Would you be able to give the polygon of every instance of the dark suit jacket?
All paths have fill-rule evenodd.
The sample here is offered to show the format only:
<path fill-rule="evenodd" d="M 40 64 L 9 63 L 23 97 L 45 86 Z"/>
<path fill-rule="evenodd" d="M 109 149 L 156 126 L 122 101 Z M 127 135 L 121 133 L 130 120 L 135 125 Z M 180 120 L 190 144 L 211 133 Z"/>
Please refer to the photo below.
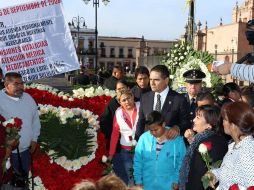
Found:
<path fill-rule="evenodd" d="M 170 89 L 168 93 L 161 112 L 165 120 L 166 126 L 170 127 L 174 125 L 178 125 L 180 128 L 181 135 L 183 135 L 186 129 L 190 128 L 191 126 L 189 116 L 189 109 L 187 105 L 187 102 L 184 96 Z M 139 119 L 137 124 L 136 133 L 136 138 L 138 141 L 138 138 L 142 135 L 145 130 L 145 116 L 153 111 L 153 105 L 155 92 L 150 91 L 150 92 L 143 94 L 140 101 Z"/>
<path fill-rule="evenodd" d="M 197 106 L 197 103 L 193 104 L 195 105 L 191 107 L 190 105 L 191 103 L 191 101 L 190 101 L 188 93 L 185 93 L 184 95 L 188 103 L 187 107 L 188 105 L 189 107 L 189 114 L 191 125 L 193 124 L 193 119 L 195 118 L 196 114 L 195 114 Z"/>
<path fill-rule="evenodd" d="M 186 185 L 186 190 L 204 190 L 201 180 L 202 176 L 208 171 L 204 161 L 203 160 L 200 153 L 198 152 L 198 148 L 197 148 L 194 153 L 190 163 L 190 170 L 188 179 L 188 183 Z M 220 136 L 216 134 L 211 136 L 202 142 L 210 141 L 212 144 L 212 149 L 208 152 L 210 157 L 212 158 L 213 162 L 215 162 L 219 160 L 222 160 L 228 149 L 228 146 L 227 141 L 224 136 Z"/>
<path fill-rule="evenodd" d="M 150 85 L 148 88 L 141 89 L 138 85 L 135 85 L 131 90 L 134 96 L 134 98 L 135 102 L 140 101 L 140 99 L 143 94 L 148 92 L 151 91 Z"/>

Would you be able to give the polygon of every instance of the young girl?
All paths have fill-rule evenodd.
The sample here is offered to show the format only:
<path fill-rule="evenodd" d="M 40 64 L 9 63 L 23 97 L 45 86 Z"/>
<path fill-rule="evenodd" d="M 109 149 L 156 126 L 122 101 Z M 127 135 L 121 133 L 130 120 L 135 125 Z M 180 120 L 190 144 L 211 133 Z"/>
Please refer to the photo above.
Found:
<path fill-rule="evenodd" d="M 178 181 L 179 171 L 185 152 L 185 146 L 182 137 L 179 136 L 174 139 L 168 140 L 166 137 L 167 130 L 163 119 L 161 113 L 154 111 L 147 116 L 146 120 L 146 124 L 148 131 L 143 134 L 140 138 L 137 145 L 135 150 L 134 161 L 134 178 L 136 185 L 144 188 L 144 190 L 161 190 L 178 189 Z"/>

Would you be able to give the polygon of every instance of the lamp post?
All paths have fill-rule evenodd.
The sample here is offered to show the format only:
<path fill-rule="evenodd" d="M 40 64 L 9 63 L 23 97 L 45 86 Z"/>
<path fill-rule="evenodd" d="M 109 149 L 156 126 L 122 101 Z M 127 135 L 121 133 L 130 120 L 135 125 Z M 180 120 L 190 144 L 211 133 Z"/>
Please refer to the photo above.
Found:
<path fill-rule="evenodd" d="M 86 27 L 85 21 L 86 20 L 82 17 L 77 16 L 79 17 L 73 17 L 71 25 L 73 28 L 77 29 L 77 40 L 78 38 L 77 49 L 79 46 L 79 37 L 80 29 Z"/>
<path fill-rule="evenodd" d="M 98 55 L 97 40 L 98 36 L 97 23 L 97 9 L 99 6 L 99 0 L 93 0 L 93 5 L 95 8 L 95 72 L 97 75 L 98 65 Z M 111 1 L 107 0 L 103 0 L 101 1 L 105 4 L 103 5 L 106 5 Z M 91 1 L 89 0 L 83 0 L 85 4 L 87 4 Z"/>

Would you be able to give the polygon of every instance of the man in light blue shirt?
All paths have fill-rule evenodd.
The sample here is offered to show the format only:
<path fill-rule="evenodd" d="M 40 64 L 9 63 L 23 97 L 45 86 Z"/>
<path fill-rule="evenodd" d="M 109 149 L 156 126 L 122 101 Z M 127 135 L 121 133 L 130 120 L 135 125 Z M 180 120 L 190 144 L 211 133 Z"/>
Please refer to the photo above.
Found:
<path fill-rule="evenodd" d="M 22 80 L 22 76 L 19 73 L 12 72 L 5 74 L 4 83 L 5 87 L 0 93 L 0 113 L 4 116 L 6 120 L 16 117 L 20 118 L 22 121 L 22 127 L 20 133 L 19 131 L 20 137 L 19 142 L 19 150 L 21 158 L 23 170 L 28 174 L 30 166 L 30 153 L 34 152 L 36 148 L 38 136 L 39 136 L 41 127 L 38 113 L 38 109 L 37 105 L 33 99 L 30 95 L 24 92 L 24 84 Z M 17 154 L 17 150 L 12 151 L 12 157 L 13 165 L 15 172 L 20 170 L 18 158 Z"/>

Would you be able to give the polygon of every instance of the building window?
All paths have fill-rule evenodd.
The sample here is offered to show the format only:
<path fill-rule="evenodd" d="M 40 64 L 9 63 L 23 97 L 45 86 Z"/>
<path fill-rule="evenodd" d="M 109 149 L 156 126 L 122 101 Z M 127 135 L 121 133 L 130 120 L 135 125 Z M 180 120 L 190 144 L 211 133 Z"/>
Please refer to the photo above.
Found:
<path fill-rule="evenodd" d="M 128 58 L 133 58 L 133 53 L 132 48 L 129 48 L 128 51 Z"/>
<path fill-rule="evenodd" d="M 119 50 L 119 58 L 124 58 L 124 50 L 125 49 L 121 48 Z"/>
<path fill-rule="evenodd" d="M 101 51 L 101 55 L 99 56 L 103 57 L 106 57 L 106 51 L 105 47 L 104 42 L 101 42 L 100 45 Z"/>
<path fill-rule="evenodd" d="M 115 57 L 115 48 L 110 48 L 110 57 L 113 58 Z"/>
<path fill-rule="evenodd" d="M 94 53 L 93 48 L 93 41 L 89 41 L 88 48 L 88 52 L 87 53 L 89 54 L 93 54 Z"/>

